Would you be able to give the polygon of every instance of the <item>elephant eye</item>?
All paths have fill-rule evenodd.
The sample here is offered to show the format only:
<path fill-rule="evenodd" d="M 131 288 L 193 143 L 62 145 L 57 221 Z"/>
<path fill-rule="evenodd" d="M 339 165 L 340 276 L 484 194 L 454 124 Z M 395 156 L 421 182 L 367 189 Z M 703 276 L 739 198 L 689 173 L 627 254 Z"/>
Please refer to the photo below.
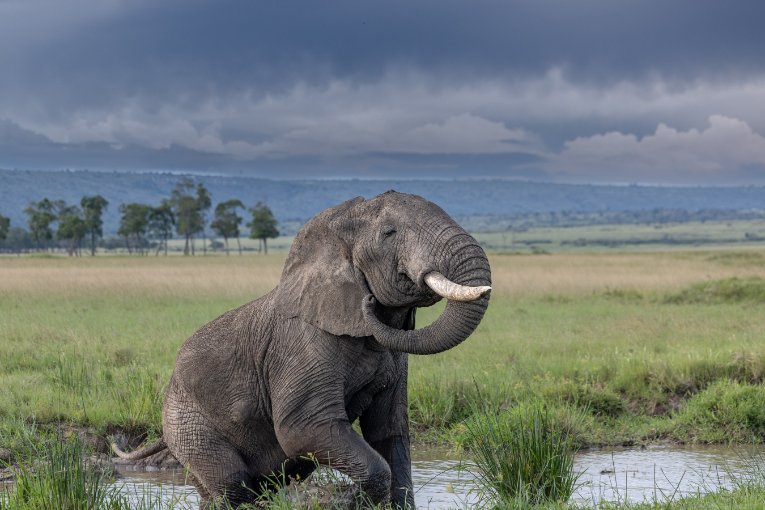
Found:
<path fill-rule="evenodd" d="M 393 225 L 388 225 L 383 228 L 382 233 L 383 237 L 389 237 L 396 233 L 396 229 Z"/>

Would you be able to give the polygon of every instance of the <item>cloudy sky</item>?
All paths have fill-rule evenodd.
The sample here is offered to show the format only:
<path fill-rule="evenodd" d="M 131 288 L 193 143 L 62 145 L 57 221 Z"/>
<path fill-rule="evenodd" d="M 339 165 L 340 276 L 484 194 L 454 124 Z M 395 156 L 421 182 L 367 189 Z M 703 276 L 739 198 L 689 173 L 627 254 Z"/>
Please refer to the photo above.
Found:
<path fill-rule="evenodd" d="M 501 177 L 572 182 L 678 184 L 765 184 L 765 2 L 758 0 L 729 2 L 700 0 L 461 0 L 311 1 L 221 0 L 0 0 L 0 168 L 194 171 L 270 177 Z"/>

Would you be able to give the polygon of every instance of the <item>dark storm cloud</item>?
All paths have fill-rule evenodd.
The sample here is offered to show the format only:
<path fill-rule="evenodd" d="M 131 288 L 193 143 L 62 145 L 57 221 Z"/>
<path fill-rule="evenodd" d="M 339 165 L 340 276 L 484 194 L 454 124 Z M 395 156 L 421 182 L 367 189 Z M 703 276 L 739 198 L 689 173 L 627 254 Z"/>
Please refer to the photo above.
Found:
<path fill-rule="evenodd" d="M 750 134 L 750 139 L 732 147 L 744 150 L 748 157 L 723 157 L 703 166 L 707 176 L 732 164 L 739 169 L 760 168 L 765 162 L 760 145 L 765 128 L 765 113 L 751 106 L 765 99 L 765 62 L 762 58 L 765 4 L 758 2 L 614 0 L 489 1 L 471 2 L 445 0 L 368 2 L 244 1 L 16 1 L 0 0 L 0 120 L 14 129 L 0 129 L 0 165 L 171 168 L 188 167 L 247 171 L 269 175 L 334 173 L 346 175 L 431 174 L 438 168 L 448 175 L 480 170 L 487 175 L 563 176 L 591 179 L 637 180 L 649 165 L 668 157 L 677 165 L 701 165 L 701 160 L 662 146 L 663 139 L 695 151 L 709 138 L 725 150 L 727 134 Z"/>
<path fill-rule="evenodd" d="M 396 1 L 376 2 L 341 1 L 317 3 L 291 0 L 276 2 L 248 1 L 208 2 L 180 1 L 139 3 L 54 38 L 31 51 L 20 68 L 34 88 L 67 91 L 73 100 L 79 91 L 92 102 L 109 95 L 137 94 L 173 96 L 174 88 L 203 95 L 213 91 L 235 89 L 278 90 L 300 81 L 318 82 L 340 78 L 375 81 L 393 65 L 406 65 L 453 80 L 470 81 L 478 75 L 511 79 L 531 73 L 541 74 L 553 67 L 562 68 L 571 79 L 597 82 L 639 78 L 654 73 L 677 80 L 763 70 L 762 21 L 765 17 L 763 2 L 675 1 L 580 1 L 564 0 L 537 2 Z M 7 23 L 22 23 L 34 29 L 33 19 L 15 19 Z M 70 9 L 68 3 L 47 8 Z M 80 3 L 83 11 L 92 3 Z"/>

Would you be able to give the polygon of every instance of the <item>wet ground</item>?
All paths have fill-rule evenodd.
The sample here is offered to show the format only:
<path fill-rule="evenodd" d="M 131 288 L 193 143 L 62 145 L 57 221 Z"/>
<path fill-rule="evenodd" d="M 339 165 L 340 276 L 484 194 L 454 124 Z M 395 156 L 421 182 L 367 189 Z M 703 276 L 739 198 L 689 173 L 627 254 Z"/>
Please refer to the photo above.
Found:
<path fill-rule="evenodd" d="M 590 450 L 579 453 L 574 468 L 581 473 L 580 486 L 572 500 L 594 506 L 601 500 L 620 502 L 661 501 L 671 500 L 692 494 L 711 492 L 734 485 L 734 478 L 744 479 L 752 474 L 754 459 L 759 459 L 759 464 L 765 467 L 765 450 L 734 449 L 727 447 L 702 447 L 654 446 L 640 449 Z M 441 450 L 416 451 L 413 460 L 413 474 L 416 503 L 420 509 L 472 508 L 477 501 L 471 463 Z M 124 492 L 137 499 L 150 497 L 154 499 L 185 501 L 189 508 L 196 508 L 197 497 L 194 489 L 185 483 L 182 471 L 127 471 L 122 469 L 123 478 L 118 481 Z"/>

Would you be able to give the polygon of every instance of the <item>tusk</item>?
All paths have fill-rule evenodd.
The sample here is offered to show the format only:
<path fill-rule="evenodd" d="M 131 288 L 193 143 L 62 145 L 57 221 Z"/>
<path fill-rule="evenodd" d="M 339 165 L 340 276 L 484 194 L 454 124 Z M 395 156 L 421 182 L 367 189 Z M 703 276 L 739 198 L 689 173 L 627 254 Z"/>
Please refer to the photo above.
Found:
<path fill-rule="evenodd" d="M 474 301 L 490 293 L 492 289 L 490 286 L 477 286 L 479 287 L 464 286 L 451 281 L 440 273 L 434 271 L 426 275 L 424 280 L 428 287 L 440 296 L 449 300 L 465 302 Z"/>

